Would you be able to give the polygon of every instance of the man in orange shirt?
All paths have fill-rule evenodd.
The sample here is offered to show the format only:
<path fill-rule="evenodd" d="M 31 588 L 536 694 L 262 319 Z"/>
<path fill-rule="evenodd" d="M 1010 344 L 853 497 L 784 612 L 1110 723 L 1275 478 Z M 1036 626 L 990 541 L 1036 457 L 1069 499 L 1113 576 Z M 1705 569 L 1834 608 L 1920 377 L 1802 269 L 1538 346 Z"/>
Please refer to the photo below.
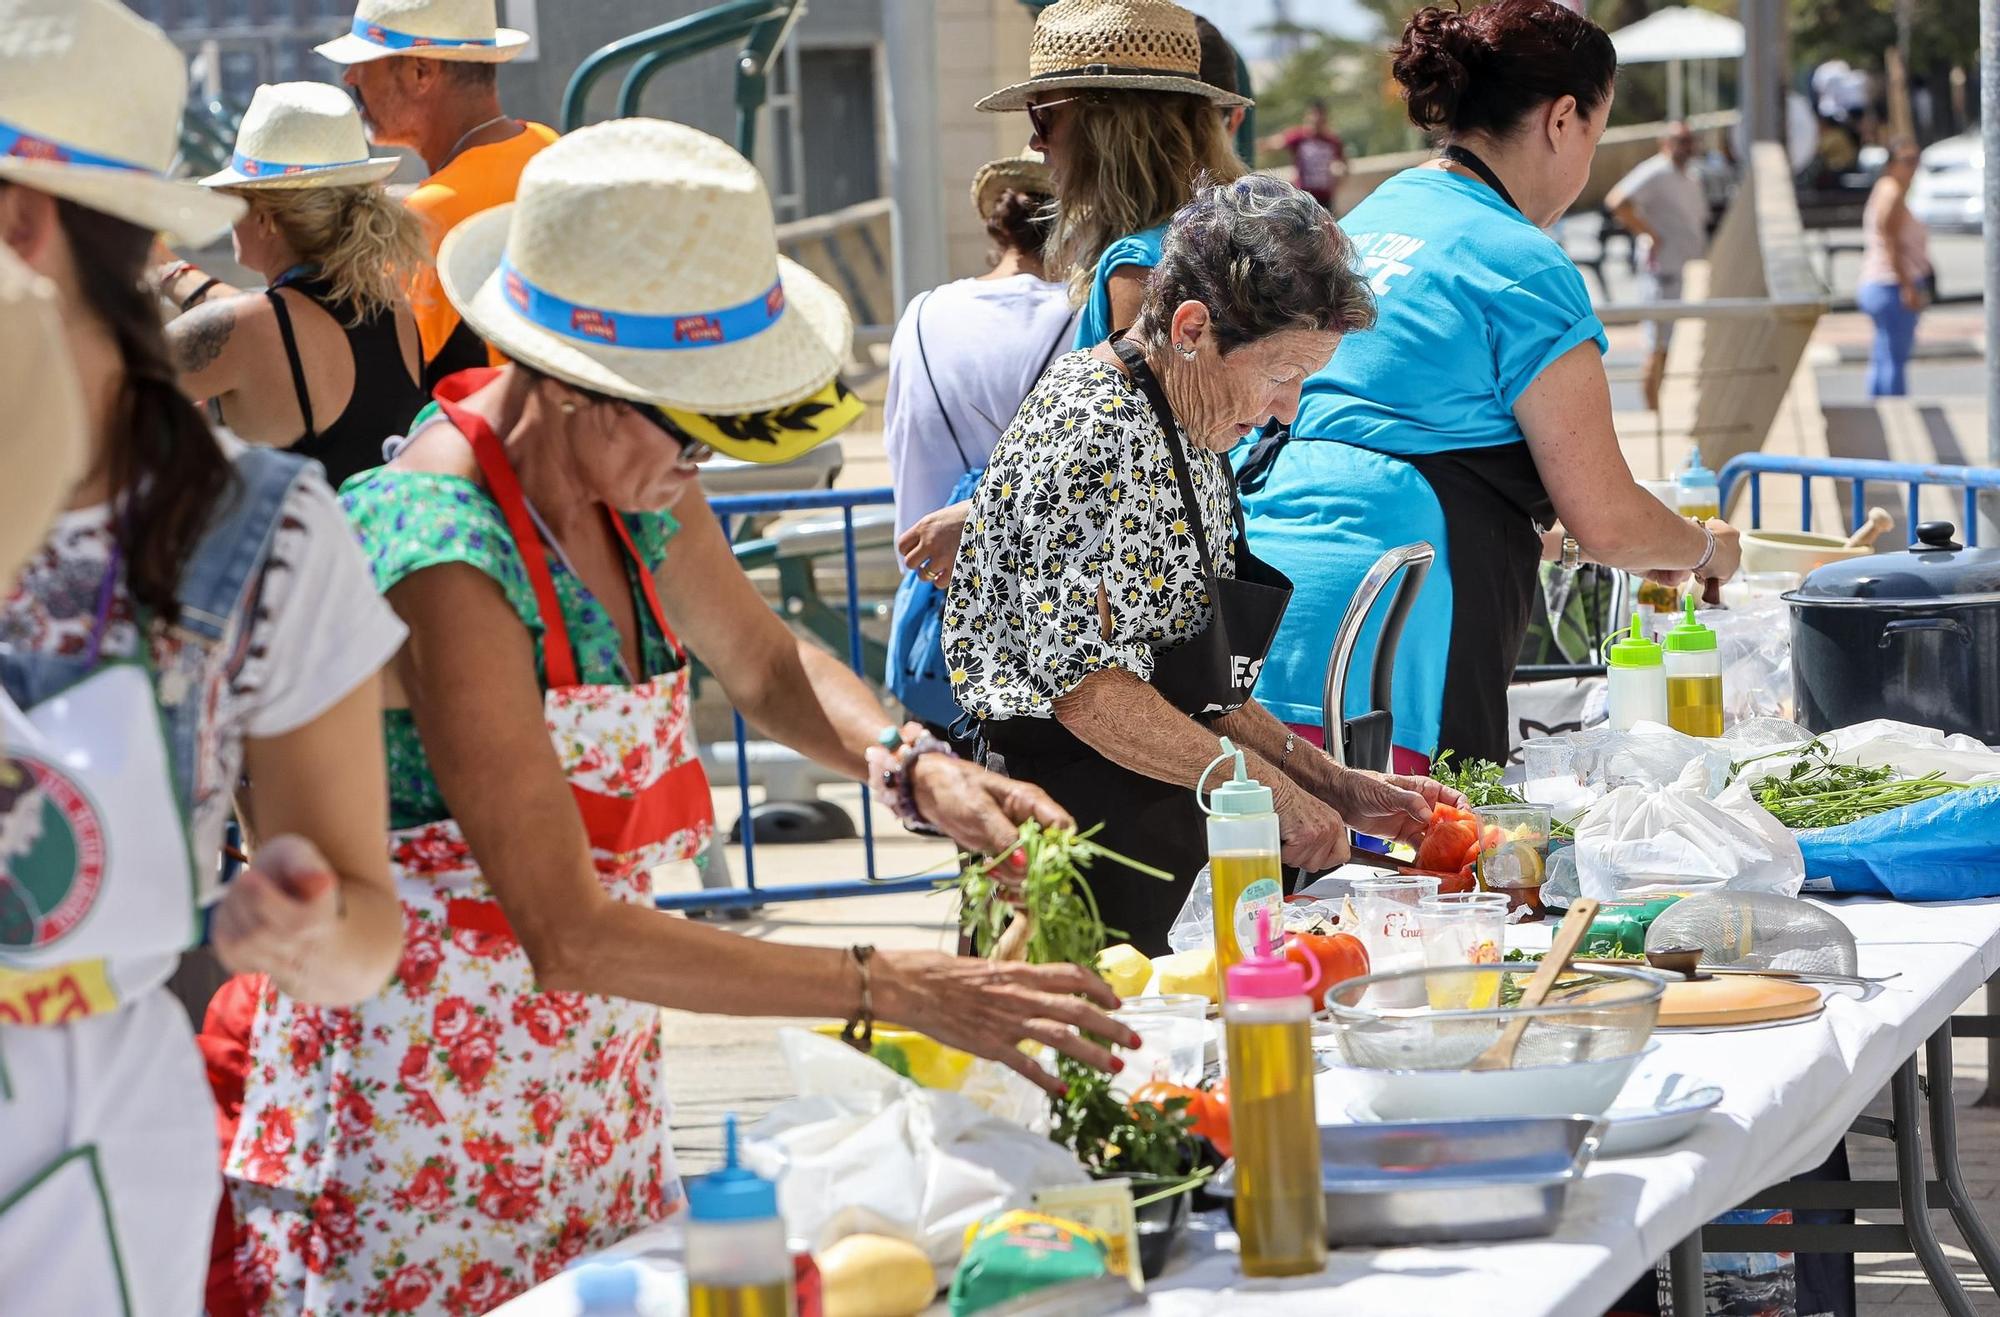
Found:
<path fill-rule="evenodd" d="M 432 172 L 404 203 L 425 222 L 433 255 L 451 228 L 479 211 L 513 202 L 522 167 L 559 135 L 546 125 L 510 118 L 500 107 L 496 66 L 520 54 L 529 39 L 525 33 L 497 26 L 494 0 L 361 0 L 349 34 L 317 47 L 320 54 L 347 67 L 342 81 L 352 89 L 374 143 L 414 149 Z M 426 390 L 455 371 L 500 361 L 464 324 L 444 296 L 434 270 L 428 267 L 411 283 L 410 300 L 420 334 Z"/>

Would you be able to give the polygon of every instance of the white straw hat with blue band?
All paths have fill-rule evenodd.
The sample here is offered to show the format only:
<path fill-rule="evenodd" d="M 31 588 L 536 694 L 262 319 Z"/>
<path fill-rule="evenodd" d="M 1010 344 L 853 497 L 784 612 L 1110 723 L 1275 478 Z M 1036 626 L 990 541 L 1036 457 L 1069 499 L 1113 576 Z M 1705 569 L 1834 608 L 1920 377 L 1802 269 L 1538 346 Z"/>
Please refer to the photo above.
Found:
<path fill-rule="evenodd" d="M 203 186 L 249 189 L 291 189 L 369 184 L 388 178 L 400 164 L 398 156 L 370 157 L 365 129 L 352 99 L 341 89 L 324 83 L 294 82 L 259 86 L 242 120 L 228 167 L 201 180 Z"/>
<path fill-rule="evenodd" d="M 187 93 L 186 58 L 167 36 L 116 0 L 0 0 L 0 178 L 89 208 L 192 245 L 203 244 L 229 227 L 242 212 L 244 202 L 169 176 L 179 148 L 179 127 Z"/>
<path fill-rule="evenodd" d="M 477 334 L 506 356 L 584 388 L 686 411 L 732 414 L 780 408 L 811 395 L 831 382 L 852 348 L 852 318 L 842 298 L 813 273 L 778 255 L 770 203 L 761 174 L 727 143 L 684 125 L 645 118 L 595 124 L 562 137 L 534 157 L 521 174 L 515 203 L 481 212 L 452 229 L 439 252 L 438 267 L 445 294 Z"/>
<path fill-rule="evenodd" d="M 349 65 L 398 56 L 413 56 L 451 61 L 497 63 L 509 61 L 521 54 L 531 39 L 525 32 L 498 26 L 494 0 L 360 0 L 348 33 L 316 47 L 316 53 L 334 62 Z"/>

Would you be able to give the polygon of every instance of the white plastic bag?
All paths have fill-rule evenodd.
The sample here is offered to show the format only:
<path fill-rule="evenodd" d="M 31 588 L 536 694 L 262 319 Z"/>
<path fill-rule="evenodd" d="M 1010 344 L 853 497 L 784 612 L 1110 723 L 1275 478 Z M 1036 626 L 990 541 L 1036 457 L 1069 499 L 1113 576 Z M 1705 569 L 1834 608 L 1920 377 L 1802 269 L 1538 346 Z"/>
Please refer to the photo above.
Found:
<path fill-rule="evenodd" d="M 1792 675 L 1789 606 L 1777 598 L 1759 598 L 1732 609 L 1699 611 L 1698 620 L 1716 632 L 1718 658 L 1723 670 L 1725 719 L 1732 724 L 1756 717 L 1791 718 L 1794 698 Z"/>
<path fill-rule="evenodd" d="M 799 1093 L 745 1131 L 744 1160 L 751 1169 L 778 1182 L 779 1205 L 789 1234 L 820 1243 L 863 1228 L 909 1237 L 922 1247 L 943 1278 L 956 1266 L 968 1225 L 994 1212 L 1030 1206 L 1038 1188 L 1086 1182 L 1090 1177 L 1070 1153 L 1047 1138 L 992 1115 L 957 1093 L 922 1088 L 835 1039 L 791 1028 L 780 1030 L 779 1043 Z"/>
<path fill-rule="evenodd" d="M 1576 829 L 1575 862 L 1581 894 L 1602 901 L 1655 891 L 1724 888 L 1796 896 L 1805 878 L 1803 855 L 1793 834 L 1754 801 L 1746 787 L 1733 784 L 1711 800 L 1706 793 L 1710 768 L 1704 758 L 1690 761 L 1679 780 L 1662 790 L 1633 784 L 1617 788 L 1590 809 Z"/>
<path fill-rule="evenodd" d="M 1167 942 L 1173 953 L 1213 948 L 1214 942 L 1211 872 L 1205 863 L 1197 873 L 1182 907 L 1167 934 Z"/>

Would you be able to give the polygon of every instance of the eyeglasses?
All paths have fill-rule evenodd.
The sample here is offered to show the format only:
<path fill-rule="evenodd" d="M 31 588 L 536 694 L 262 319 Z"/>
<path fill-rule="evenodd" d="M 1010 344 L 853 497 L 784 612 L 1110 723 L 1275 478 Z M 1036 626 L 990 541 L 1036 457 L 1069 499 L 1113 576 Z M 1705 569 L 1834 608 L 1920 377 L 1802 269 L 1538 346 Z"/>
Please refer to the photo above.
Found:
<path fill-rule="evenodd" d="M 629 409 L 675 440 L 680 446 L 680 461 L 684 464 L 700 463 L 713 455 L 714 450 L 710 445 L 694 438 L 674 423 L 661 407 L 645 402 L 624 398 L 571 384 L 573 389 L 594 404 Z"/>
<path fill-rule="evenodd" d="M 1025 108 L 1032 129 L 1035 135 L 1045 140 L 1051 137 L 1053 132 L 1053 119 L 1049 112 L 1057 107 L 1090 99 L 1085 96 L 1073 96 L 1039 103 L 1029 103 Z"/>

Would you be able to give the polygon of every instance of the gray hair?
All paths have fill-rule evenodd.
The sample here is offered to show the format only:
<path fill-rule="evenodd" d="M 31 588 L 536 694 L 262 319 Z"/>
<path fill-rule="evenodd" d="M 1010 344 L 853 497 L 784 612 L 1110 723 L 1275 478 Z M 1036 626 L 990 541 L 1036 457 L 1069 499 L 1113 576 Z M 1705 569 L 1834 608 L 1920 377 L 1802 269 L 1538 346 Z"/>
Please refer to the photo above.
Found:
<path fill-rule="evenodd" d="M 1199 180 L 1193 198 L 1172 217 L 1159 258 L 1148 279 L 1132 336 L 1146 348 L 1164 347 L 1174 309 L 1191 300 L 1207 307 L 1221 353 L 1286 330 L 1344 333 L 1367 329 L 1375 323 L 1375 305 L 1366 280 L 1356 272 L 1353 248 L 1327 211 L 1314 199 L 1280 179 L 1254 174 L 1221 185 Z"/>

